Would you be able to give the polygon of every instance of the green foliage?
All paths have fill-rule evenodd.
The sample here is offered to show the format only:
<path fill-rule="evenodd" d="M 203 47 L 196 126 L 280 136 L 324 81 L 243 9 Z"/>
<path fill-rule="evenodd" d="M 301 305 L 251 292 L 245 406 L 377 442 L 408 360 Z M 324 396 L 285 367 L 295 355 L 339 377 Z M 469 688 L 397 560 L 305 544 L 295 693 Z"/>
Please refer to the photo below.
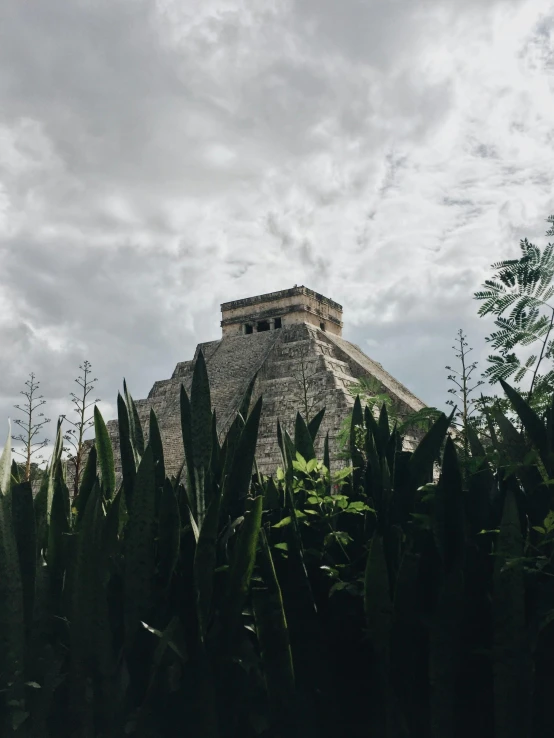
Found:
<path fill-rule="evenodd" d="M 554 370 L 551 365 L 554 354 L 554 341 L 552 337 L 554 322 L 554 306 L 550 304 L 554 293 L 554 244 L 549 244 L 542 250 L 525 239 L 520 241 L 521 258 L 501 261 L 491 265 L 496 273 L 484 282 L 483 289 L 475 293 L 474 298 L 482 302 L 479 312 L 479 316 L 494 315 L 496 329 L 487 339 L 496 352 L 488 357 L 489 366 L 483 375 L 492 383 L 512 378 L 518 384 L 526 379 L 529 387 L 527 399 L 537 407 L 543 407 L 551 395 L 554 388 Z M 554 225 L 554 216 L 550 216 L 547 221 Z M 545 234 L 554 236 L 554 227 Z"/>
<path fill-rule="evenodd" d="M 472 427 L 468 432 L 469 466 L 464 475 L 454 441 L 447 434 L 453 417 L 437 416 L 413 452 L 402 451 L 402 438 L 386 404 L 376 413 L 357 398 L 349 425 L 349 458 L 332 470 L 327 437 L 322 462 L 312 450 L 322 414 L 307 424 L 299 414 L 293 438 L 277 427 L 283 463 L 273 479 L 257 474 L 255 452 L 262 406 L 261 397 L 248 413 L 250 395 L 220 446 L 202 361 L 189 398 L 183 387 L 181 395 L 183 453 L 188 466 L 183 480 L 167 478 L 157 419 L 152 412 L 147 445 L 135 405 L 126 387 L 118 402 L 122 474 L 115 474 L 113 450 L 101 414 L 95 409 L 96 438 L 71 508 L 62 459 L 62 431 L 59 423 L 54 455 L 36 498 L 11 461 L 9 437 L 0 461 L 0 734 L 17 738 L 118 738 L 122 736 L 229 738 L 381 735 L 392 738 L 456 738 L 470 734 L 482 738 L 540 738 L 550 730 L 549 698 L 553 684 L 554 562 L 554 404 L 542 418 L 519 392 L 501 382 L 522 430 L 499 408 L 494 408 L 496 431 L 488 450 Z"/>
<path fill-rule="evenodd" d="M 115 472 L 113 452 L 107 429 L 104 421 L 96 405 L 94 411 L 95 443 L 97 451 L 101 485 L 103 490 L 103 494 L 106 499 L 111 499 L 115 492 Z"/>
<path fill-rule="evenodd" d="M 390 396 L 384 392 L 381 384 L 374 377 L 361 377 L 349 387 L 349 393 L 354 397 L 359 397 L 362 405 L 374 416 L 382 414 L 382 408 L 385 407 L 389 431 L 395 428 L 400 434 L 413 433 L 419 434 L 428 430 L 436 419 L 443 413 L 436 408 L 432 407 L 425 407 L 419 410 L 400 416 Z M 341 460 L 350 460 L 350 441 L 352 421 L 352 413 L 350 413 L 342 421 L 337 438 Z"/>
<path fill-rule="evenodd" d="M 288 629 L 281 590 L 266 535 L 263 528 L 260 533 L 260 549 L 259 564 L 261 579 L 254 587 L 252 593 L 256 632 L 259 644 L 261 660 L 265 677 L 271 720 L 279 734 L 291 736 L 297 734 L 295 683 L 294 669 Z"/>
<path fill-rule="evenodd" d="M 510 561 L 520 561 L 525 553 L 518 508 L 513 487 L 511 484 L 506 492 L 495 557 L 493 580 L 493 661 L 494 676 L 496 737 L 503 738 L 529 735 L 528 699 L 524 692 L 530 690 L 528 645 L 526 641 L 525 590 L 524 571 L 520 565 L 509 565 Z"/>

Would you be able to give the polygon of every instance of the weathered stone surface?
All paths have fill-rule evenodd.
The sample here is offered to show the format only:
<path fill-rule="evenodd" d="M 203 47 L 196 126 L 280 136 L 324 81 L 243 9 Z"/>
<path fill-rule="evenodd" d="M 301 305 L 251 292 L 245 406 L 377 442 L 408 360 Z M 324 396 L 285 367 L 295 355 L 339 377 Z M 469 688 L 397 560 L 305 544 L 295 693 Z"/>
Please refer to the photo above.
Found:
<path fill-rule="evenodd" d="M 339 336 L 342 334 L 342 306 L 326 297 L 302 285 L 285 290 L 229 302 L 221 304 L 222 316 L 221 326 L 223 337 L 262 330 L 274 329 L 275 321 L 288 325 L 307 323 Z M 264 327 L 260 326 L 264 323 L 268 324 Z"/>
<path fill-rule="evenodd" d="M 147 437 L 150 408 L 155 411 L 163 440 L 167 471 L 170 475 L 178 472 L 184 457 L 180 424 L 180 387 L 182 383 L 190 396 L 193 368 L 199 352 L 203 352 L 210 382 L 212 405 L 216 410 L 219 434 L 223 437 L 236 413 L 250 381 L 257 374 L 252 401 L 263 395 L 263 408 L 256 456 L 261 473 L 272 474 L 281 461 L 276 438 L 277 420 L 292 433 L 297 412 L 307 405 L 312 416 L 325 405 L 326 411 L 315 446 L 321 458 L 324 436 L 329 431 L 331 453 L 336 462 L 338 451 L 337 437 L 342 423 L 355 401 L 347 389 L 361 377 L 373 377 L 379 384 L 378 392 L 389 394 L 401 418 L 426 406 L 421 401 L 356 346 L 341 337 L 340 306 L 318 295 L 318 304 L 326 300 L 338 318 L 332 333 L 317 326 L 320 316 L 313 313 L 308 321 L 298 319 L 309 314 L 302 307 L 293 314 L 284 312 L 279 293 L 271 293 L 271 300 L 264 301 L 261 297 L 222 305 L 224 316 L 243 307 L 243 314 L 234 313 L 231 332 L 222 324 L 224 336 L 219 340 L 199 344 L 192 361 L 180 362 L 169 379 L 156 382 L 146 399 L 137 401 L 137 407 Z M 278 315 L 282 317 L 282 327 L 245 335 L 236 321 L 237 316 L 242 320 L 271 319 Z M 114 447 L 118 476 L 120 472 L 117 421 L 109 421 L 108 428 Z M 302 288 L 284 291 L 286 299 L 313 301 L 315 292 L 297 293 Z M 416 439 L 409 437 L 404 441 L 409 449 Z"/>

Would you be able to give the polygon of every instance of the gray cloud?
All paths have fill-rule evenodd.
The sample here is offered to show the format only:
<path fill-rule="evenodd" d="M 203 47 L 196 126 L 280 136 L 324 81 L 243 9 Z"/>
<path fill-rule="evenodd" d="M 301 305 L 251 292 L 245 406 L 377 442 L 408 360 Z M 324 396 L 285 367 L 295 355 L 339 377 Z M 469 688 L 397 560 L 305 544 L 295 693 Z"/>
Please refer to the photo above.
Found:
<path fill-rule="evenodd" d="M 550 184 L 554 158 L 552 76 L 552 3 L 548 0 L 442 1 L 276 0 L 254 7 L 227 0 L 157 0 L 76 0 L 72 3 L 5 0 L 0 7 L 0 345 L 0 416 L 8 416 L 29 371 L 37 372 L 52 415 L 69 410 L 67 397 L 84 358 L 92 361 L 105 414 L 110 415 L 124 374 L 136 396 L 144 396 L 155 380 L 169 376 L 176 362 L 191 357 L 197 342 L 219 337 L 219 302 L 303 283 L 344 304 L 345 333 L 426 401 L 440 406 L 446 398 L 445 366 L 457 328 L 464 326 L 484 363 L 487 325 L 478 319 L 472 296 L 493 261 L 516 253 L 522 236 L 542 244 L 547 214 L 554 211 Z"/>

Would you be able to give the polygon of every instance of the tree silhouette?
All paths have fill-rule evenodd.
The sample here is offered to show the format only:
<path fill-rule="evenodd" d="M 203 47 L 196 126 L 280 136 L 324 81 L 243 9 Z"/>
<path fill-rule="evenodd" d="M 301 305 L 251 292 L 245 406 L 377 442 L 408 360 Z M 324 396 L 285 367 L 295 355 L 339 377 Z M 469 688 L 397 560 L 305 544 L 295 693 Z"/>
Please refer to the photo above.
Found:
<path fill-rule="evenodd" d="M 37 395 L 40 383 L 35 380 L 35 373 L 30 373 L 30 379 L 25 382 L 27 389 L 20 392 L 26 399 L 24 406 L 17 405 L 13 406 L 24 414 L 24 419 L 15 419 L 14 423 L 24 430 L 21 434 L 13 437 L 13 441 L 20 441 L 23 445 L 23 452 L 12 448 L 13 453 L 23 457 L 25 465 L 24 470 L 24 477 L 25 481 L 31 480 L 31 463 L 32 457 L 49 443 L 48 438 L 41 441 L 34 441 L 44 425 L 50 422 L 50 418 L 45 418 L 42 412 L 37 414 L 37 410 L 46 403 L 42 395 Z M 43 418 L 45 419 L 35 422 L 36 418 Z M 35 458 L 42 459 L 42 455 Z"/>
<path fill-rule="evenodd" d="M 73 453 L 67 461 L 73 468 L 73 497 L 77 496 L 83 469 L 85 456 L 84 435 L 87 429 L 93 425 L 93 414 L 87 417 L 87 410 L 100 400 L 98 398 L 88 403 L 88 397 L 94 388 L 94 384 L 98 378 L 90 379 L 91 365 L 87 360 L 79 367 L 84 374 L 74 380 L 81 388 L 80 396 L 74 393 L 70 395 L 74 406 L 74 410 L 77 414 L 77 421 L 72 421 L 62 414 L 62 418 L 72 426 L 63 437 L 72 447 L 64 447 L 64 451 Z"/>

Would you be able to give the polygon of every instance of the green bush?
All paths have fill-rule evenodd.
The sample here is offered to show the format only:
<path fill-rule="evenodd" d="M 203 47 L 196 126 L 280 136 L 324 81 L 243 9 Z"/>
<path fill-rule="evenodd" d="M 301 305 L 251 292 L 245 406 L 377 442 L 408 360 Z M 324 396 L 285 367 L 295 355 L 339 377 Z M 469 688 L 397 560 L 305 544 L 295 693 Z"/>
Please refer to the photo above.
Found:
<path fill-rule="evenodd" d="M 464 483 L 455 447 L 448 434 L 450 419 L 441 413 L 413 453 L 402 451 L 400 432 L 390 424 L 385 404 L 378 419 L 356 399 L 348 432 L 349 464 L 333 470 L 326 438 L 323 460 L 315 459 L 314 444 L 324 411 L 307 423 L 298 414 L 293 437 L 277 426 L 282 463 L 274 478 L 258 475 L 254 458 L 262 400 L 251 406 L 249 391 L 222 445 L 218 441 L 203 354 L 198 355 L 190 397 L 181 389 L 181 422 L 186 465 L 176 478 L 167 479 L 157 419 L 151 412 L 148 445 L 128 388 L 117 398 L 123 483 L 117 487 L 112 448 L 101 413 L 94 409 L 95 440 L 72 508 L 62 460 L 63 439 L 59 423 L 54 455 L 36 498 L 11 459 L 9 437 L 0 462 L 0 735 L 34 738 L 174 738 L 255 738 L 330 736 L 533 738 L 550 735 L 549 697 L 554 685 L 554 618 L 553 551 L 554 407 L 541 419 L 512 388 L 503 386 L 525 430 L 521 432 L 497 409 L 495 446 L 485 451 L 476 433 L 470 433 L 471 471 Z"/>

